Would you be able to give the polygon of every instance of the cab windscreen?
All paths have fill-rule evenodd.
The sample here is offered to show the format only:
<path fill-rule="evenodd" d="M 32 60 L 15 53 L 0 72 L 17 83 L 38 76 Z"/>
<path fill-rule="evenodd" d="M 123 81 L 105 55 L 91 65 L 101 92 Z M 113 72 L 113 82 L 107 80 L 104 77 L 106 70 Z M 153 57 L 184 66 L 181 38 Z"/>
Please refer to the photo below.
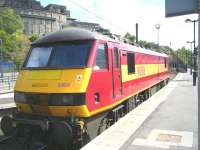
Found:
<path fill-rule="evenodd" d="M 24 68 L 81 68 L 86 66 L 90 48 L 91 46 L 91 41 L 83 41 L 81 42 L 77 42 L 57 44 L 42 46 L 37 46 L 32 48 L 24 65 Z"/>

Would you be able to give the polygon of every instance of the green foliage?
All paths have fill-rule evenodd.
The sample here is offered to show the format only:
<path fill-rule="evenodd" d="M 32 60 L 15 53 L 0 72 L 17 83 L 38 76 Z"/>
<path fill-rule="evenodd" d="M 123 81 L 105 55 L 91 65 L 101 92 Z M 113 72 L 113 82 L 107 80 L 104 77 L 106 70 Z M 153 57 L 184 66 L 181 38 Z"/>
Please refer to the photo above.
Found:
<path fill-rule="evenodd" d="M 22 21 L 20 17 L 21 16 L 16 15 L 15 11 L 9 8 L 2 8 L 0 11 L 0 38 L 2 39 L 3 43 L 3 56 L 4 60 L 10 60 L 12 61 L 19 67 L 22 63 L 27 50 L 29 48 L 30 44 L 29 40 L 27 36 L 23 34 L 23 28 Z"/>
<path fill-rule="evenodd" d="M 147 49 L 149 49 L 160 52 L 160 48 L 159 45 L 152 42 L 149 42 L 141 40 L 139 42 L 138 40 L 138 45 Z M 130 34 L 131 33 L 126 33 L 124 37 L 124 38 L 129 40 L 129 42 L 131 42 L 135 43 L 136 37 L 135 36 Z"/>
<path fill-rule="evenodd" d="M 193 55 L 192 56 L 192 52 L 184 47 L 181 48 L 176 51 L 176 55 L 179 61 L 186 65 L 190 65 L 191 67 L 192 63 L 192 59 L 191 59 Z"/>
<path fill-rule="evenodd" d="M 16 15 L 15 11 L 13 9 L 7 8 L 1 8 L 0 11 L 0 30 L 2 30 L 9 34 L 12 34 L 18 30 L 23 30 L 23 26 L 22 21 L 19 15 Z"/>
<path fill-rule="evenodd" d="M 34 34 L 30 36 L 29 39 L 32 43 L 33 42 L 39 38 L 39 35 L 38 34 Z"/>
<path fill-rule="evenodd" d="M 131 42 L 135 42 L 136 38 L 135 36 L 130 34 L 130 33 L 127 32 L 124 37 L 124 38 L 129 40 Z"/>

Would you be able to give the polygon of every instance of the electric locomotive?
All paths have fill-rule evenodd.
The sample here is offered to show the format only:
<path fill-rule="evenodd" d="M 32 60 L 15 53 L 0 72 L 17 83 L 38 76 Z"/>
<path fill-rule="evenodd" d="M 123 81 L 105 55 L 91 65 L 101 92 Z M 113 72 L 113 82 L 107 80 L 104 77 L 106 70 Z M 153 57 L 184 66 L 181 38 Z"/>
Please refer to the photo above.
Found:
<path fill-rule="evenodd" d="M 167 58 L 166 54 L 155 52 L 114 40 L 100 34 L 77 28 L 69 28 L 64 30 L 48 34 L 44 36 L 32 43 L 30 50 L 26 58 L 15 85 L 14 98 L 18 110 L 14 113 L 12 117 L 8 116 L 3 117 L 1 124 L 1 128 L 5 135 L 11 135 L 14 133 L 21 137 L 30 137 L 36 143 L 46 144 L 48 149 L 61 150 L 78 149 L 103 131 L 115 122 L 122 116 L 138 105 L 142 101 L 151 94 L 151 89 L 157 85 L 162 86 L 168 81 L 169 77 Z"/>

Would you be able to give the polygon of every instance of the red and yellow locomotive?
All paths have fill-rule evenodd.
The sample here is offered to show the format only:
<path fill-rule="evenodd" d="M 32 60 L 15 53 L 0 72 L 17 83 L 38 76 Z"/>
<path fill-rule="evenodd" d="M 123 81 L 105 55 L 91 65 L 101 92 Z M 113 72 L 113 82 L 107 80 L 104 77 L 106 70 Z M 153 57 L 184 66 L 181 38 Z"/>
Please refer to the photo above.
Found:
<path fill-rule="evenodd" d="M 81 143 L 85 143 L 101 132 L 103 125 L 109 126 L 108 123 L 105 118 L 112 121 L 116 121 L 119 114 L 122 115 L 134 108 L 138 102 L 138 96 L 149 96 L 150 90 L 153 86 L 165 83 L 169 78 L 167 59 L 167 55 L 145 49 L 113 40 L 102 35 L 85 30 L 76 28 L 70 28 L 64 30 L 49 34 L 41 38 L 33 43 L 25 61 L 16 83 L 14 97 L 18 110 L 12 117 L 5 116 L 2 120 L 1 127 L 4 133 L 8 135 L 17 128 L 23 133 L 25 129 L 30 130 L 36 138 L 33 139 L 40 139 L 41 143 L 47 144 L 48 149 L 72 149 L 69 147 L 80 147 Z"/>

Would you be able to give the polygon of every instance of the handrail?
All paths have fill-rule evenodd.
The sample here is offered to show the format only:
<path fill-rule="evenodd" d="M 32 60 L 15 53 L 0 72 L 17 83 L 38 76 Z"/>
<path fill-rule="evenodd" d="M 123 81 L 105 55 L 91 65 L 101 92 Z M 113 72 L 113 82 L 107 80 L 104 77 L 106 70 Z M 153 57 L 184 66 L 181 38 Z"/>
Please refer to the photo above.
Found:
<path fill-rule="evenodd" d="M 17 79 L 18 73 L 12 73 L 14 72 L 11 73 L 3 74 L 2 78 L 0 75 L 0 93 L 2 93 L 4 91 L 10 90 L 9 91 L 14 89 L 14 86 Z"/>

